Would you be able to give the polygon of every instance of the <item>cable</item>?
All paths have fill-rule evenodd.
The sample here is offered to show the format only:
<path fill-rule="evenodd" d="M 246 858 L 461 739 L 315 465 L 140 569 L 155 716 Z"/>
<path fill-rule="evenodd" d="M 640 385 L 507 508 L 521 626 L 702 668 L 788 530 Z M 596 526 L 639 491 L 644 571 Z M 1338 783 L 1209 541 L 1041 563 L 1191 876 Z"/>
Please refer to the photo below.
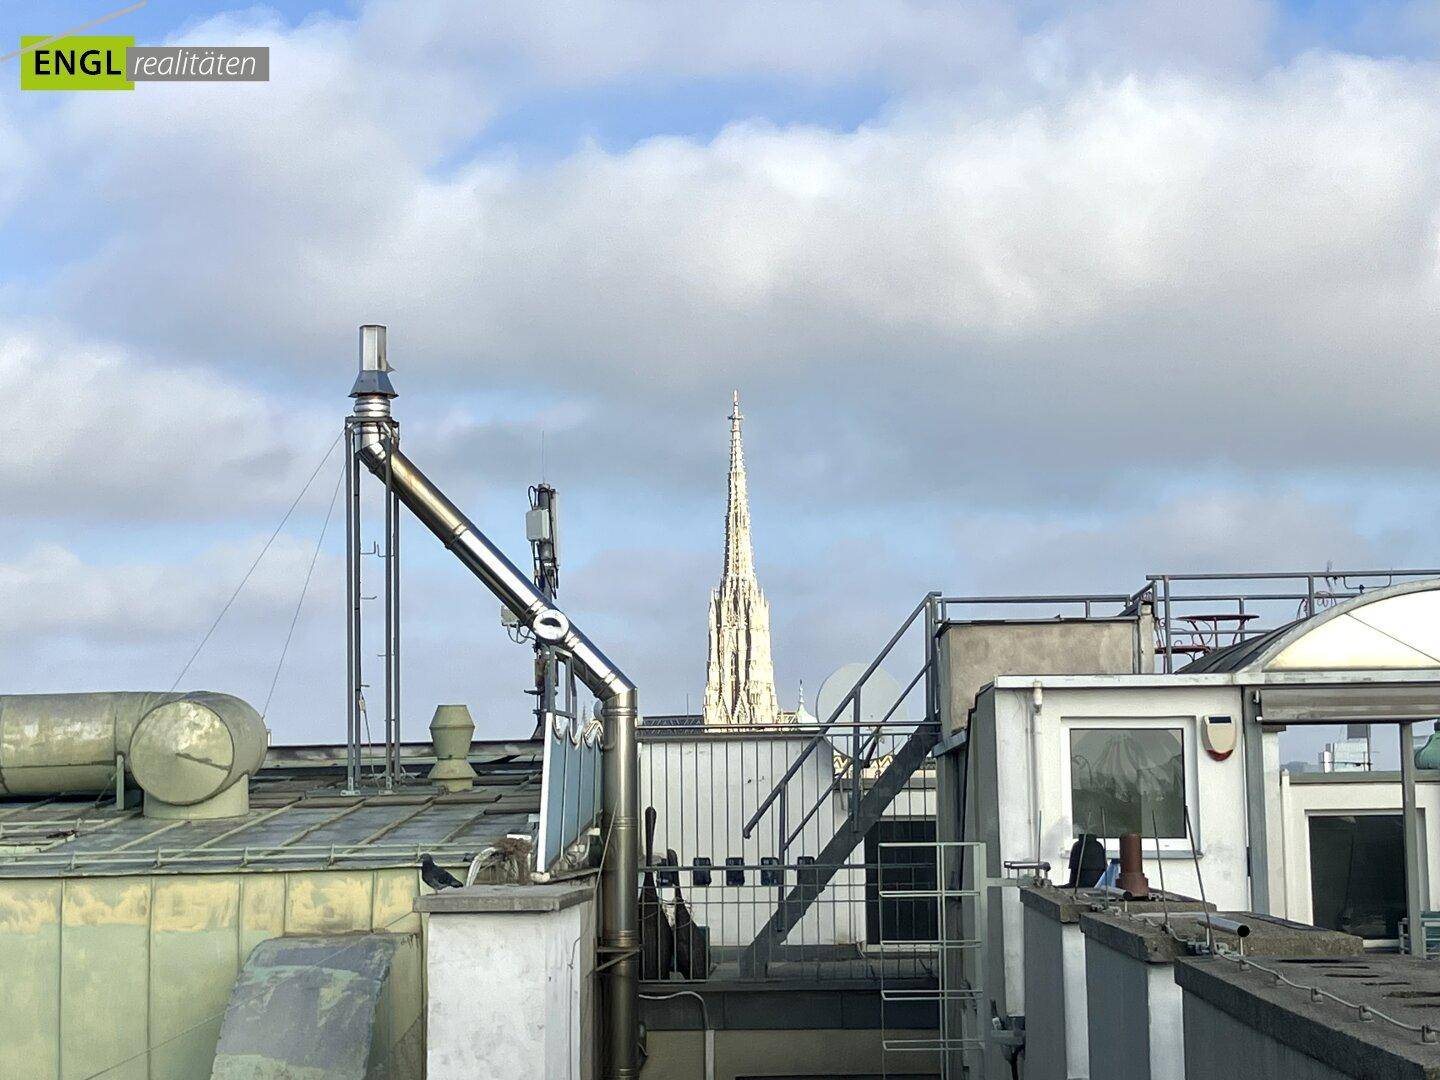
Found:
<path fill-rule="evenodd" d="M 341 477 L 337 480 L 327 512 L 298 599 L 265 701 L 260 713 L 262 721 L 267 714 L 298 622 L 305 597 L 317 563 L 345 473 L 342 468 Z"/>
<path fill-rule="evenodd" d="M 681 990 L 676 992 L 660 995 L 639 994 L 639 997 L 645 1000 L 660 1001 L 669 1000 L 681 997 L 692 997 L 700 1003 L 704 1033 L 705 1057 L 705 1080 L 715 1080 L 715 1032 L 710 1022 L 707 1003 L 701 994 L 692 990 Z"/>
<path fill-rule="evenodd" d="M 177 676 L 169 691 L 175 690 L 238 596 L 311 485 L 342 438 L 343 433 L 331 443 L 325 454 L 289 507 L 253 562 Z"/>

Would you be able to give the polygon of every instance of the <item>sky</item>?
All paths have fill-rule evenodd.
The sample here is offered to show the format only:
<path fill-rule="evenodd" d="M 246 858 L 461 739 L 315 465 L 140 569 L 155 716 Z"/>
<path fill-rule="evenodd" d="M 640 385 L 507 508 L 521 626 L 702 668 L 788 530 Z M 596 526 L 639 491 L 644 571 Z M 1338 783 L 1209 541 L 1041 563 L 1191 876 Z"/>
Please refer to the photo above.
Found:
<path fill-rule="evenodd" d="M 0 683 L 6 691 L 205 688 L 238 693 L 264 709 L 277 743 L 344 739 L 343 547 L 332 504 L 359 323 L 387 323 L 404 443 L 410 455 L 522 565 L 527 486 L 545 478 L 561 491 L 563 606 L 639 683 L 645 712 L 697 709 L 704 684 L 706 597 L 720 574 L 730 391 L 742 394 L 758 572 L 772 604 L 776 675 L 783 705 L 846 662 L 869 659 L 924 592 L 1134 591 L 1147 573 L 1435 564 L 1440 166 L 1440 4 L 850 2 L 185 4 L 153 0 L 104 28 L 147 44 L 268 45 L 267 84 L 140 84 L 133 93 L 33 94 L 0 72 L 0 471 Z M 420 738 L 436 703 L 466 702 L 485 737 L 528 735 L 530 655 L 502 633 L 496 603 L 412 521 L 404 532 L 404 733 Z M 112 9 L 71 0 L 0 7 L 0 41 L 70 28 Z M 297 495 L 295 510 L 193 663 L 187 662 Z"/>

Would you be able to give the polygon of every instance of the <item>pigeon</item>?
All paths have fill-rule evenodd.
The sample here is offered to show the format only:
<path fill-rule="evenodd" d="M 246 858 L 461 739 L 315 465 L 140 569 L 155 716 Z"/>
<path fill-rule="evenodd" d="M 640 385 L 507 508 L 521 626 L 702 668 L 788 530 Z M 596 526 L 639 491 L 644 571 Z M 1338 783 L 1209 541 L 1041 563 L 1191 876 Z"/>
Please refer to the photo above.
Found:
<path fill-rule="evenodd" d="M 437 891 L 444 888 L 457 888 L 462 887 L 462 882 L 446 870 L 437 866 L 430 853 L 424 853 L 421 859 L 421 878 L 424 883 Z"/>

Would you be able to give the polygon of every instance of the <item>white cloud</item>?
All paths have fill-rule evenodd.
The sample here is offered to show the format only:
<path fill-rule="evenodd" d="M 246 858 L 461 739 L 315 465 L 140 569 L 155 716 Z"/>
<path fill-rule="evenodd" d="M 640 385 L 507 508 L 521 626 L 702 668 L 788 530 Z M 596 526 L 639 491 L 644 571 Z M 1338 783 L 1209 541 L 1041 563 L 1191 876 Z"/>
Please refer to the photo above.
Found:
<path fill-rule="evenodd" d="M 231 516 L 280 505 L 294 497 L 332 439 L 333 422 L 204 368 L 158 366 L 122 348 L 95 345 L 51 328 L 0 335 L 0 399 L 6 402 L 7 436 L 0 444 L 0 493 L 11 515 L 164 520 Z"/>
<path fill-rule="evenodd" d="M 1437 214 L 1440 210 L 1440 71 L 1432 64 L 1320 50 L 1276 63 L 1265 52 L 1273 9 L 1239 0 L 1221 9 L 1115 2 L 1014 17 L 989 5 L 648 4 L 452 7 L 368 4 L 353 21 L 324 17 L 290 29 L 266 14 L 240 13 L 189 29 L 188 37 L 272 45 L 272 83 L 257 87 L 169 85 L 0 110 L 0 209 L 85 239 L 54 271 L 0 284 L 0 305 L 68 321 L 0 338 L 0 390 L 12 419 L 0 457 L 0 497 L 36 520 L 156 517 L 187 525 L 284 505 L 330 439 L 352 374 L 354 325 L 388 321 L 409 446 L 462 479 L 533 476 L 539 430 L 549 432 L 551 463 L 634 526 L 641 504 L 659 539 L 640 551 L 611 516 L 577 544 L 574 595 L 645 676 L 648 701 L 672 709 L 700 676 L 704 593 L 714 566 L 695 558 L 688 514 L 723 477 L 721 416 L 731 385 L 744 390 L 762 491 L 805 525 L 760 557 L 777 615 L 777 664 L 810 678 L 870 650 L 926 586 L 1080 589 L 1159 567 L 1276 564 L 1424 552 L 1410 531 L 1376 532 L 1345 493 L 1377 483 L 1403 495 L 1434 454 Z M 856 130 L 743 117 L 707 138 L 661 134 L 624 148 L 585 142 L 536 161 L 484 143 L 487 123 L 526 95 L 747 79 L 786 85 L 878 84 L 890 99 Z M 0 572 L 30 641 L 124 642 L 130 625 L 189 627 L 215 597 L 185 585 L 207 569 L 172 552 L 122 568 L 92 567 L 70 549 L 37 547 Z M 426 694 L 478 694 L 486 673 L 438 660 L 475 636 L 483 663 L 509 664 L 484 602 L 454 601 L 421 580 L 410 601 L 436 605 L 411 658 Z M 325 699 L 330 634 L 307 647 L 315 702 Z M 933 535 L 905 544 L 950 515 L 965 520 L 949 563 Z M 925 520 L 895 527 L 898 501 L 925 507 Z M 181 620 L 152 596 L 194 597 Z M 305 402 L 318 385 L 334 393 L 323 410 Z"/>

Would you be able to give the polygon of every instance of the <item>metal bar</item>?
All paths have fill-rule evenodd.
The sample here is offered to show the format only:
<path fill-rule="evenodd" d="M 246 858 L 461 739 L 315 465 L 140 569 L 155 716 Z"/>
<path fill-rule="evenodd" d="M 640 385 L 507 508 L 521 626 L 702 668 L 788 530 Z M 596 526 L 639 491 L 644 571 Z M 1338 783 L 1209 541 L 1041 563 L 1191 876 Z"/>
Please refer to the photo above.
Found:
<path fill-rule="evenodd" d="M 1426 953 L 1426 935 L 1423 920 L 1424 907 L 1419 813 L 1417 808 L 1415 752 L 1412 721 L 1399 723 L 1401 779 L 1406 902 L 1409 933 L 1409 953 L 1423 958 Z"/>
<path fill-rule="evenodd" d="M 394 681 L 395 607 L 395 562 L 394 539 L 397 507 L 394 494 L 392 466 L 393 452 L 385 456 L 384 484 L 385 528 L 384 568 L 385 686 L 384 753 L 383 783 L 385 791 L 394 791 L 396 690 Z M 394 422 L 386 426 L 384 436 L 394 449 Z"/>
<path fill-rule="evenodd" d="M 1173 649 L 1171 591 L 1170 579 L 1167 577 L 1162 580 L 1163 590 L 1164 620 L 1164 670 L 1167 674 L 1173 671 Z"/>
<path fill-rule="evenodd" d="M 372 833 L 356 843 L 343 845 L 343 851 L 348 852 L 368 847 L 406 823 L 432 807 L 440 796 L 436 795 L 427 799 L 409 812 L 390 822 L 380 829 Z"/>
<path fill-rule="evenodd" d="M 858 679 L 851 689 L 822 724 L 817 733 L 787 769 L 742 829 L 742 836 L 748 839 L 756 825 L 774 802 L 781 785 L 793 777 L 817 746 L 825 740 L 825 735 L 841 714 L 853 700 L 858 703 L 860 690 L 927 606 L 936 594 L 932 592 L 921 600 Z"/>
<path fill-rule="evenodd" d="M 1157 582 L 1167 579 L 1172 581 L 1258 580 L 1305 579 L 1308 575 L 1333 579 L 1351 577 L 1421 577 L 1440 576 L 1440 569 L 1412 569 L 1351 570 L 1333 569 L 1265 572 L 1152 574 L 1145 575 L 1148 581 Z"/>
<path fill-rule="evenodd" d="M 361 797 L 352 805 L 343 809 L 338 813 L 330 816 L 306 828 L 294 836 L 272 847 L 263 849 L 267 852 L 276 851 L 296 845 L 303 839 L 328 826 L 369 804 L 369 800 Z"/>
<path fill-rule="evenodd" d="M 265 822 L 283 813 L 301 801 L 297 798 L 290 802 L 245 821 L 219 834 L 207 841 L 192 846 L 188 851 L 196 851 L 208 848 L 231 836 Z"/>
<path fill-rule="evenodd" d="M 360 774 L 359 717 L 361 627 L 360 622 L 360 587 L 359 547 L 360 513 L 358 475 L 353 422 L 347 418 L 344 435 L 346 446 L 346 501 L 347 629 L 347 715 L 346 792 L 352 794 L 358 791 Z"/>

